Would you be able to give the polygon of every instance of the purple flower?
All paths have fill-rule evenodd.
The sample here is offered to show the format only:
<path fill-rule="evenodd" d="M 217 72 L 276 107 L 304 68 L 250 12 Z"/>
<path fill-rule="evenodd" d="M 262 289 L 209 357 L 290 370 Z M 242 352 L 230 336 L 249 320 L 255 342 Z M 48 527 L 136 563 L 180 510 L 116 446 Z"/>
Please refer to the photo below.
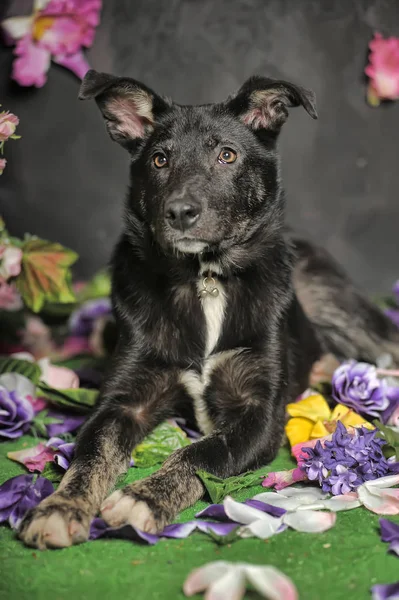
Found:
<path fill-rule="evenodd" d="M 85 302 L 82 306 L 72 313 L 69 322 L 69 327 L 71 334 L 75 336 L 88 337 L 92 332 L 96 319 L 101 318 L 99 317 L 110 315 L 112 309 L 111 300 L 108 298 L 100 298 Z"/>
<path fill-rule="evenodd" d="M 80 427 L 86 419 L 86 416 L 69 413 L 64 413 L 64 412 L 51 409 L 48 411 L 47 416 L 49 418 L 56 419 L 59 421 L 58 423 L 46 424 L 47 433 L 49 437 L 54 437 L 65 433 L 69 433 L 74 431 Z"/>
<path fill-rule="evenodd" d="M 46 446 L 50 447 L 56 451 L 54 455 L 54 462 L 63 469 L 67 470 L 69 467 L 73 457 L 75 448 L 75 442 L 65 443 L 65 441 L 56 437 L 51 439 L 47 442 Z"/>
<path fill-rule="evenodd" d="M 0 522 L 8 521 L 13 529 L 17 529 L 20 523 L 28 510 L 35 507 L 40 501 L 50 495 L 54 490 L 52 483 L 45 478 L 32 475 L 21 475 L 8 480 L 0 488 Z"/>
<path fill-rule="evenodd" d="M 337 402 L 345 405 L 352 409 L 356 412 L 365 415 L 373 416 L 378 418 L 381 412 L 385 410 L 389 404 L 389 400 L 386 394 L 386 383 L 378 378 L 376 368 L 372 365 L 351 360 L 341 364 L 339 368 L 334 373 L 332 381 L 332 395 Z"/>
<path fill-rule="evenodd" d="M 371 588 L 372 596 L 372 600 L 397 600 L 399 597 L 399 581 L 392 584 L 381 584 L 375 585 Z"/>
<path fill-rule="evenodd" d="M 319 441 L 313 449 L 308 447 L 302 449 L 303 454 L 307 457 L 300 466 L 310 480 L 317 480 L 322 487 L 322 491 L 338 495 L 345 494 L 356 489 L 364 482 L 382 477 L 392 470 L 395 465 L 391 465 L 383 455 L 382 448 L 386 443 L 384 439 L 376 438 L 377 430 L 369 430 L 364 427 L 355 428 L 354 433 L 349 433 L 342 423 L 338 421 L 337 428 L 332 437 L 331 441 L 326 441 L 323 447 Z"/>
<path fill-rule="evenodd" d="M 389 551 L 396 553 L 399 557 L 399 525 L 393 522 L 386 519 L 380 519 L 379 521 L 381 529 L 381 540 L 384 542 L 390 542 Z"/>
<path fill-rule="evenodd" d="M 30 401 L 35 393 L 35 387 L 31 381 L 22 375 L 15 373 L 7 373 L 0 376 L 0 437 L 14 439 L 23 435 L 29 428 L 34 417 L 34 409 Z"/>

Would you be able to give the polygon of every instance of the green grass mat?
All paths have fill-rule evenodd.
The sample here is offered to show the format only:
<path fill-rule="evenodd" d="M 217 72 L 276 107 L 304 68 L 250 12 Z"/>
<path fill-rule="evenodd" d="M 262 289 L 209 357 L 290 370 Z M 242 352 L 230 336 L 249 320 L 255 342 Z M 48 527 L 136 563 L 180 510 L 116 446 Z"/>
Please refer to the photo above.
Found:
<path fill-rule="evenodd" d="M 393 583 L 399 579 L 399 558 L 387 553 L 388 544 L 381 543 L 379 534 L 378 517 L 362 507 L 351 511 L 338 513 L 336 526 L 324 534 L 304 534 L 288 530 L 265 541 L 254 539 L 241 540 L 226 546 L 217 546 L 206 534 L 194 533 L 185 540 L 161 540 L 156 546 L 146 546 L 119 540 L 100 540 L 67 549 L 40 552 L 24 547 L 7 526 L 0 526 L 0 600 L 117 600 L 121 599 L 144 600 L 183 600 L 182 584 L 192 569 L 214 560 L 247 561 L 256 564 L 272 564 L 292 578 L 298 589 L 301 600 L 361 600 L 370 598 L 370 587 L 376 583 Z M 0 482 L 25 472 L 24 468 L 6 458 L 6 452 L 35 445 L 32 437 L 23 437 L 19 441 L 0 444 Z M 287 450 L 283 448 L 275 462 L 270 466 L 270 470 L 289 468 L 292 464 Z M 206 506 L 206 502 L 200 502 L 180 515 L 179 521 L 191 520 L 196 512 Z M 243 500 L 265 490 L 257 485 L 234 495 L 236 499 Z M 152 470 L 134 469 L 129 470 L 129 480 L 140 479 Z M 244 598 L 255 600 L 260 596 L 250 592 Z M 399 516 L 389 518 L 399 524 Z"/>

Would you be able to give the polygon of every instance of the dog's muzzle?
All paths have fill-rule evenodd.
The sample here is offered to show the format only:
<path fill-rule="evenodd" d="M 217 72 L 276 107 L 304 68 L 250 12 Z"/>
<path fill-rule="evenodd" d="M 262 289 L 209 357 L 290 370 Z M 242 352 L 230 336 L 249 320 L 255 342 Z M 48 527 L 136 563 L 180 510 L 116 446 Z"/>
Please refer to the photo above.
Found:
<path fill-rule="evenodd" d="M 166 204 L 164 216 L 166 221 L 172 228 L 183 232 L 193 227 L 199 219 L 202 210 L 200 204 L 192 199 L 188 200 L 184 199 L 171 200 Z"/>

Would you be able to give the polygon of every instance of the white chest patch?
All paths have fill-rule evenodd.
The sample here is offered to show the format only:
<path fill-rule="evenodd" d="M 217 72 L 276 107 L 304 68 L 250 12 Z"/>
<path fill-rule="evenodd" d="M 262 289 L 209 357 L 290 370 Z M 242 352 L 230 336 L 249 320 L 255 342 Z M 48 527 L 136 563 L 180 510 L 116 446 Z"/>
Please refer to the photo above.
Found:
<path fill-rule="evenodd" d="M 214 286 L 218 291 L 217 297 L 210 294 L 200 297 L 200 300 L 205 317 L 206 327 L 206 335 L 205 358 L 209 356 L 216 346 L 222 330 L 226 305 L 226 296 L 224 287 L 220 281 L 215 278 Z M 197 288 L 199 293 L 203 290 L 203 279 L 198 280 Z"/>

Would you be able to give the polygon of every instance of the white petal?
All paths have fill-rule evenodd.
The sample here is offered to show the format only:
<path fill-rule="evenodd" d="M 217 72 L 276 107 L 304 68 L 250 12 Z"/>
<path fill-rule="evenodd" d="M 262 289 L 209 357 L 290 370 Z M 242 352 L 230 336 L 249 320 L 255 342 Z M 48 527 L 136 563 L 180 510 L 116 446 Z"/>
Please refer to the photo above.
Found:
<path fill-rule="evenodd" d="M 11 17 L 1 22 L 1 28 L 11 37 L 16 40 L 20 39 L 26 35 L 31 31 L 33 24 L 34 19 L 33 16 L 29 16 L 25 17 Z"/>
<path fill-rule="evenodd" d="M 11 357 L 16 359 L 23 360 L 31 362 L 35 362 L 33 355 L 27 352 L 18 352 L 10 355 Z"/>
<path fill-rule="evenodd" d="M 256 537 L 260 539 L 267 539 L 275 534 L 282 524 L 282 518 L 278 518 L 268 515 L 269 519 L 264 519 L 252 522 L 252 523 L 244 527 L 240 528 L 239 533 L 240 537 L 246 538 L 251 537 Z"/>
<path fill-rule="evenodd" d="M 209 585 L 225 575 L 232 566 L 226 561 L 216 561 L 207 564 L 199 568 L 192 571 L 187 578 L 183 586 L 183 590 L 186 596 L 190 596 L 207 589 Z"/>
<path fill-rule="evenodd" d="M 291 497 L 305 494 L 310 495 L 315 499 L 320 499 L 328 497 L 328 494 L 322 492 L 321 488 L 317 487 L 305 486 L 300 486 L 296 487 L 290 486 L 280 491 L 275 492 L 278 494 L 286 496 L 287 497 Z"/>
<path fill-rule="evenodd" d="M 41 380 L 43 380 L 46 384 L 48 378 L 50 367 L 50 361 L 48 357 L 45 357 L 41 359 L 37 361 L 37 362 L 41 369 L 42 373 Z"/>
<path fill-rule="evenodd" d="M 322 502 L 325 508 L 332 511 L 336 512 L 340 511 L 353 509 L 361 506 L 361 503 L 357 496 L 345 495 L 338 496 L 333 496 L 332 498 L 323 500 Z"/>
<path fill-rule="evenodd" d="M 35 387 L 33 383 L 27 378 L 19 373 L 6 373 L 1 375 L 0 376 L 0 387 L 5 387 L 9 391 L 16 391 L 17 395 L 25 397 L 30 396 L 35 397 Z"/>
<path fill-rule="evenodd" d="M 374 480 L 368 481 L 361 486 L 360 487 L 366 486 L 368 488 L 386 488 L 394 486 L 399 484 L 399 474 L 391 475 L 379 478 Z"/>
<path fill-rule="evenodd" d="M 274 492 L 265 492 L 257 495 L 252 499 L 269 504 L 276 507 L 282 508 L 286 510 L 292 511 L 296 510 L 301 503 L 296 497 L 288 498 Z"/>
<path fill-rule="evenodd" d="M 227 496 L 224 500 L 223 504 L 227 515 L 230 519 L 239 523 L 246 525 L 258 520 L 267 519 L 270 515 L 252 507 L 238 502 Z"/>
<path fill-rule="evenodd" d="M 256 590 L 262 595 L 270 600 L 298 600 L 298 594 L 294 584 L 287 576 L 277 569 L 271 566 L 262 566 L 248 565 L 245 569 L 246 576 Z"/>
<path fill-rule="evenodd" d="M 48 5 L 51 0 L 34 0 L 33 10 L 36 12 L 37 11 L 42 10 Z"/>
<path fill-rule="evenodd" d="M 205 600 L 241 600 L 245 591 L 245 575 L 243 570 L 232 563 L 228 572 L 219 579 L 210 585 L 206 594 L 205 595 Z"/>
<path fill-rule="evenodd" d="M 388 489 L 390 488 L 381 489 L 377 487 L 367 486 L 372 482 L 367 482 L 359 487 L 357 490 L 359 498 L 363 505 L 369 510 L 377 514 L 388 515 L 394 515 L 399 514 L 399 489 Z M 384 480 L 391 476 L 387 476 Z"/>
<path fill-rule="evenodd" d="M 323 532 L 331 528 L 335 524 L 336 518 L 336 513 L 319 512 L 310 510 L 304 510 L 293 513 L 286 513 L 282 518 L 283 522 L 297 531 L 309 533 L 318 533 Z"/>

